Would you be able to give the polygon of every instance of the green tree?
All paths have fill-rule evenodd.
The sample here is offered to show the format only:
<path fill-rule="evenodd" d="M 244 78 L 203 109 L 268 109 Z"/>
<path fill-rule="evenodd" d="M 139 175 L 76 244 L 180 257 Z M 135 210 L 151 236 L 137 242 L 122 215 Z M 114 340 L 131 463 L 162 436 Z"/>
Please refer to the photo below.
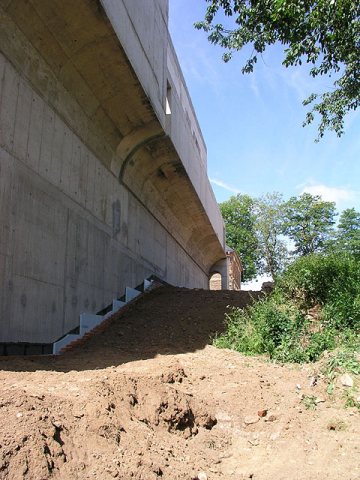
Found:
<path fill-rule="evenodd" d="M 339 220 L 336 237 L 334 244 L 334 250 L 350 253 L 360 259 L 360 213 L 353 208 L 349 208 L 344 210 L 341 214 Z"/>
<path fill-rule="evenodd" d="M 326 243 L 333 234 L 333 226 L 335 222 L 335 203 L 323 201 L 320 196 L 314 196 L 308 193 L 304 193 L 299 197 L 292 197 L 284 204 L 284 234 L 288 236 L 295 244 L 295 253 L 301 256 L 321 251 L 325 247 Z"/>
<path fill-rule="evenodd" d="M 284 201 L 281 194 L 275 192 L 273 193 L 268 193 L 255 201 L 255 213 L 256 217 L 255 228 L 258 241 L 258 255 L 260 263 L 259 273 L 265 273 L 270 275 L 274 279 L 284 268 L 287 262 L 288 254 L 286 243 L 282 234 L 283 230 Z"/>
<path fill-rule="evenodd" d="M 257 273 L 257 239 L 255 233 L 255 218 L 253 210 L 254 202 L 250 196 L 238 194 L 237 196 L 232 196 L 229 200 L 224 202 L 219 205 L 225 224 L 226 230 L 226 243 L 237 252 L 241 259 L 244 269 L 243 278 L 244 282 L 255 278 Z"/>
<path fill-rule="evenodd" d="M 333 87 L 330 91 L 319 94 L 313 94 L 302 102 L 306 105 L 312 104 L 312 110 L 307 113 L 304 125 L 313 122 L 315 113 L 320 115 L 319 138 L 323 136 L 325 129 L 334 130 L 339 137 L 343 132 L 345 115 L 359 106 L 360 100 L 360 2 L 356 0 L 265 0 L 261 1 L 239 0 L 205 0 L 209 3 L 204 20 L 195 24 L 196 28 L 206 30 L 209 41 L 225 48 L 224 60 L 228 61 L 234 52 L 249 44 L 252 52 L 242 70 L 243 74 L 252 72 L 258 56 L 262 54 L 268 46 L 278 43 L 284 46 L 284 56 L 283 63 L 285 67 L 296 66 L 306 63 L 311 64 L 310 75 L 314 77 L 324 75 L 330 77 L 335 75 Z M 222 23 L 218 23 L 219 13 L 234 19 L 219 17 Z M 230 29 L 223 25 L 224 21 L 230 24 Z"/>

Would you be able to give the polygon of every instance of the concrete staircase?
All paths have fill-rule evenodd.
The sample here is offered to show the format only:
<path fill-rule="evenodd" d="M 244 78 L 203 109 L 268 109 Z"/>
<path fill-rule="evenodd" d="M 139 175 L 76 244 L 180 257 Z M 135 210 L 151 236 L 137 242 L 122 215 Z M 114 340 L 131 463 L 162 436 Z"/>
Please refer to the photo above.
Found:
<path fill-rule="evenodd" d="M 72 349 L 85 341 L 91 336 L 103 330 L 113 315 L 121 311 L 125 311 L 131 302 L 132 303 L 141 295 L 157 286 L 162 285 L 153 278 L 151 276 L 149 279 L 145 279 L 140 285 L 135 288 L 126 287 L 124 295 L 119 299 L 114 299 L 112 303 L 97 314 L 81 313 L 80 318 L 79 326 L 53 343 L 53 354 L 58 355 Z"/>

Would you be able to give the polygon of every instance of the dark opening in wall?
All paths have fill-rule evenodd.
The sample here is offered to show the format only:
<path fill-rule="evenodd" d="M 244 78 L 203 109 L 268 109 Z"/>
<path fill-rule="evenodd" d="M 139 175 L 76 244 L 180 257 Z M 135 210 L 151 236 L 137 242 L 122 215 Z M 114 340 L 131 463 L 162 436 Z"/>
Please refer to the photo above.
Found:
<path fill-rule="evenodd" d="M 165 111 L 166 115 L 170 115 L 171 113 L 172 94 L 171 90 L 171 86 L 168 80 L 167 82 L 167 87 L 166 100 Z"/>

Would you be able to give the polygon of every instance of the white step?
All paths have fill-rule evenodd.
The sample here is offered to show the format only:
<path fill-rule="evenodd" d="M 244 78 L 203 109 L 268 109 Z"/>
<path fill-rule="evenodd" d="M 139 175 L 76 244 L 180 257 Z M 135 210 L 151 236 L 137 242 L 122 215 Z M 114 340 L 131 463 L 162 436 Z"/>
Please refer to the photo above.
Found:
<path fill-rule="evenodd" d="M 125 302 L 127 303 L 137 297 L 141 292 L 138 290 L 128 287 L 126 287 L 125 290 Z"/>
<path fill-rule="evenodd" d="M 59 354 L 62 349 L 74 341 L 82 337 L 82 335 L 78 334 L 68 334 L 53 344 L 53 355 L 55 355 Z"/>
<path fill-rule="evenodd" d="M 104 318 L 102 315 L 98 315 L 86 313 L 81 313 L 80 316 L 80 335 L 82 336 L 87 332 L 91 330 L 101 323 L 102 322 Z"/>
<path fill-rule="evenodd" d="M 130 287 L 125 287 L 125 302 L 113 298 L 112 306 L 112 310 L 105 315 L 104 316 L 100 315 L 85 313 L 80 314 L 80 334 L 68 334 L 53 344 L 53 354 L 55 355 L 59 354 L 62 349 L 74 341 L 82 338 L 85 334 L 93 329 L 115 313 L 128 303 L 142 293 L 140 291 Z M 144 282 L 144 291 L 150 287 L 153 282 L 145 279 Z"/>

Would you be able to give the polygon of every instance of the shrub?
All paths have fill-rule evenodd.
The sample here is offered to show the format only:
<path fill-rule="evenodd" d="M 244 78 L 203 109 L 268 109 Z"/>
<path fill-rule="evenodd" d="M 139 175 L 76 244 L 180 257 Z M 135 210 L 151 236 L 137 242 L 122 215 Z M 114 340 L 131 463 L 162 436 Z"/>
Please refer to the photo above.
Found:
<path fill-rule="evenodd" d="M 220 348 L 229 348 L 243 353 L 248 355 L 259 354 L 263 352 L 261 335 L 259 336 L 248 312 L 236 307 L 231 307 L 225 315 L 226 332 L 214 338 L 214 345 Z"/>
<path fill-rule="evenodd" d="M 280 300 L 279 295 L 275 295 L 259 301 L 246 310 L 242 310 L 238 308 L 231 308 L 229 312 L 225 315 L 226 328 L 226 332 L 215 338 L 214 345 L 223 348 L 230 348 L 248 355 L 257 354 L 267 354 L 272 358 L 277 358 L 279 351 L 283 351 L 286 343 L 291 343 L 293 339 L 299 339 L 304 323 L 304 317 L 300 311 L 291 303 Z"/>
<path fill-rule="evenodd" d="M 246 310 L 231 308 L 226 315 L 226 332 L 215 338 L 214 343 L 217 347 L 230 348 L 248 355 L 257 354 L 267 354 L 270 358 L 283 362 L 301 362 L 316 361 L 325 350 L 331 350 L 340 345 L 347 345 L 354 341 L 360 327 L 360 265 L 354 258 L 347 255 L 314 255 L 300 258 L 293 263 L 278 281 L 275 291 L 269 296 L 252 305 Z M 317 316 L 308 317 L 309 308 L 317 306 Z"/>
<path fill-rule="evenodd" d="M 287 270 L 279 281 L 279 287 L 287 299 L 291 299 L 298 304 L 300 308 L 305 309 L 317 305 L 321 305 L 323 320 L 327 325 L 338 329 L 347 328 L 360 329 L 360 262 L 348 254 L 324 255 L 315 254 L 297 259 Z"/>
<path fill-rule="evenodd" d="M 353 295 L 348 292 L 339 292 L 339 295 L 334 295 L 332 299 L 324 305 L 323 312 L 324 320 L 330 325 L 336 328 L 351 328 L 355 330 L 360 330 L 360 294 L 356 295 Z"/>
<path fill-rule="evenodd" d="M 301 305 L 307 307 L 332 301 L 341 294 L 347 294 L 353 296 L 360 295 L 360 262 L 356 261 L 354 257 L 346 254 L 329 255 L 317 254 L 312 254 L 298 259 L 292 264 L 287 269 L 279 281 L 279 287 L 286 296 L 296 301 Z"/>

